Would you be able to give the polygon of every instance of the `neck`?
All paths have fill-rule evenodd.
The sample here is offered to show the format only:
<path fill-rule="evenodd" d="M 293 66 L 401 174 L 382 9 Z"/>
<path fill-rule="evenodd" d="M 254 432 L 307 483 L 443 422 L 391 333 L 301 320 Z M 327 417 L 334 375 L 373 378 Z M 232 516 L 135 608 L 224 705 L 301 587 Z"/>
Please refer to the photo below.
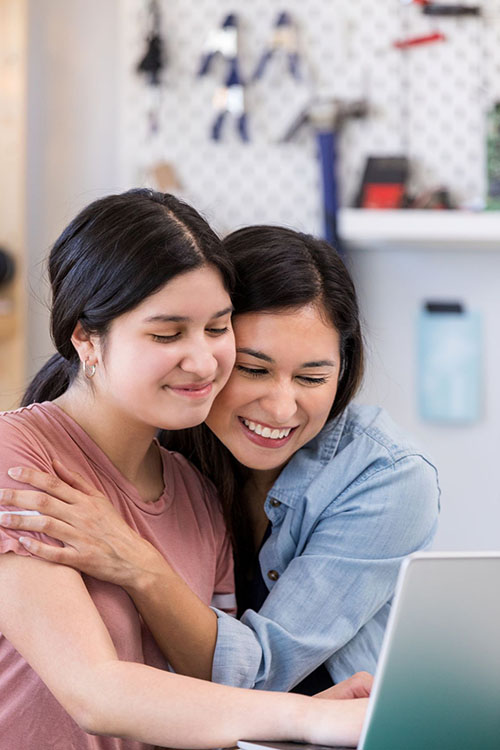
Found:
<path fill-rule="evenodd" d="M 253 502 L 263 505 L 268 494 L 274 483 L 281 472 L 281 466 L 280 468 L 265 470 L 252 470 L 249 475 L 246 483 L 249 496 L 253 497 Z"/>
<path fill-rule="evenodd" d="M 54 401 L 58 406 L 80 426 L 107 456 L 124 477 L 134 485 L 138 486 L 151 459 L 152 443 L 155 433 L 155 428 L 148 425 L 140 425 L 128 420 L 108 403 L 101 403 L 89 389 L 84 389 L 75 385 Z"/>

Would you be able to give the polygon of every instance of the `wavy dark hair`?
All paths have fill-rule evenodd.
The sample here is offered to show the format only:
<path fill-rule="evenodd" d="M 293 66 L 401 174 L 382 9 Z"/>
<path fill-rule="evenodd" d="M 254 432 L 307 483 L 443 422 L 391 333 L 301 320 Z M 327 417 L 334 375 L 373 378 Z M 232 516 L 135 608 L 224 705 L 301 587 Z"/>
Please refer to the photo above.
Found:
<path fill-rule="evenodd" d="M 22 405 L 53 399 L 63 394 L 78 375 L 80 361 L 70 339 L 79 321 L 86 332 L 105 337 L 113 319 L 132 309 L 176 276 L 208 264 L 219 270 L 226 289 L 231 293 L 234 281 L 234 270 L 230 259 L 219 238 L 195 209 L 172 195 L 145 189 L 134 189 L 118 195 L 111 195 L 95 201 L 82 210 L 57 239 L 50 253 L 48 265 L 52 292 L 51 333 L 57 352 L 39 371 L 29 385 L 22 399 Z"/>
<path fill-rule="evenodd" d="M 241 229 L 227 236 L 223 242 L 224 247 L 232 259 L 236 270 L 236 284 L 233 295 L 235 315 L 246 313 L 291 310 L 310 304 L 315 304 L 340 334 L 341 368 L 337 392 L 329 417 L 333 418 L 341 414 L 357 392 L 363 376 L 364 352 L 357 297 L 351 277 L 341 258 L 329 244 L 313 237 L 284 228 L 269 226 L 255 226 Z M 239 490 L 248 475 L 248 470 L 238 462 L 205 424 L 191 429 L 165 433 L 162 441 L 170 448 L 182 452 L 206 475 L 211 478 L 219 492 L 234 548 L 238 591 L 255 558 L 255 551 L 247 510 L 238 500 Z M 244 602 L 239 601 L 239 608 L 244 610 Z"/>

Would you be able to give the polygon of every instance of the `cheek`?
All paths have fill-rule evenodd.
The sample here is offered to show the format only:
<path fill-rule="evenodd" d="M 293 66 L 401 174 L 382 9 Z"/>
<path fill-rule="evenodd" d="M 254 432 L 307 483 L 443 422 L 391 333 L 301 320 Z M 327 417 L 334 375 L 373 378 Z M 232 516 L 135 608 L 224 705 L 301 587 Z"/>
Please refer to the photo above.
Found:
<path fill-rule="evenodd" d="M 321 427 L 327 420 L 335 399 L 336 393 L 336 386 L 328 390 L 328 392 L 320 393 L 309 402 L 309 412 L 310 418 L 314 420 L 315 423 L 321 423 Z"/>
<path fill-rule="evenodd" d="M 230 376 L 234 366 L 236 355 L 234 339 L 234 336 L 225 336 L 216 350 L 215 355 L 219 363 L 221 369 L 225 376 L 226 381 Z"/>
<path fill-rule="evenodd" d="M 239 386 L 237 374 L 234 371 L 229 380 L 215 400 L 206 421 L 209 427 L 217 430 L 219 426 L 228 426 L 238 412 L 244 401 L 244 397 Z"/>

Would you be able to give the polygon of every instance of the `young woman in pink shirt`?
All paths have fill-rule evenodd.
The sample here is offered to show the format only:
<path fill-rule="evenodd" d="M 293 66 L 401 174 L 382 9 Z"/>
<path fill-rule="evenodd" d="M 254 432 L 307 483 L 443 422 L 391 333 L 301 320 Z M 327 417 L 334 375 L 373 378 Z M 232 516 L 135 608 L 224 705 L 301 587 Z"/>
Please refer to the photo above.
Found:
<path fill-rule="evenodd" d="M 179 429 L 201 424 L 230 374 L 235 355 L 231 321 L 232 266 L 215 234 L 194 210 L 171 196 L 140 190 L 100 199 L 83 210 L 64 231 L 51 250 L 49 268 L 53 294 L 52 335 L 58 352 L 41 370 L 30 388 L 37 403 L 0 415 L 0 510 L 15 510 L 13 491 L 32 487 L 42 472 L 65 477 L 86 493 L 92 487 L 97 505 L 96 526 L 99 522 L 99 496 L 106 496 L 128 525 L 169 561 L 171 570 L 164 592 L 181 611 L 187 600 L 193 616 L 185 634 L 191 650 L 199 635 L 191 591 L 195 592 L 203 612 L 216 595 L 219 607 L 231 610 L 233 589 L 230 548 L 212 487 L 186 460 L 159 447 L 155 437 L 158 429 Z M 2 745 L 9 748 L 79 750 L 136 750 L 156 746 L 203 748 L 234 745 L 237 739 L 291 739 L 328 744 L 356 744 L 366 702 L 349 698 L 365 692 L 354 685 L 328 690 L 324 698 L 347 697 L 341 701 L 314 700 L 305 696 L 237 689 L 171 673 L 165 656 L 125 588 L 52 563 L 33 555 L 35 539 L 58 545 L 43 534 L 43 528 L 27 533 L 8 526 L 8 516 L 0 532 L 0 723 Z M 182 650 L 173 668 L 182 672 Z M 199 672 L 210 672 L 210 657 Z"/>

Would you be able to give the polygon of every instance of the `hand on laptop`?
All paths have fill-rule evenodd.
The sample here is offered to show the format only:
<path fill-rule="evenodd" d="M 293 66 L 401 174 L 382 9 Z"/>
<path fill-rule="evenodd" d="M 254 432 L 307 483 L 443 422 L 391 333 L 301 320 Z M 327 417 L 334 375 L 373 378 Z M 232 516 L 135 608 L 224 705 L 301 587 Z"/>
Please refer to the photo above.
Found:
<path fill-rule="evenodd" d="M 373 680 L 373 676 L 366 672 L 358 672 L 351 677 L 315 695 L 316 698 L 338 700 L 347 699 L 364 698 L 369 697 L 371 691 Z"/>

